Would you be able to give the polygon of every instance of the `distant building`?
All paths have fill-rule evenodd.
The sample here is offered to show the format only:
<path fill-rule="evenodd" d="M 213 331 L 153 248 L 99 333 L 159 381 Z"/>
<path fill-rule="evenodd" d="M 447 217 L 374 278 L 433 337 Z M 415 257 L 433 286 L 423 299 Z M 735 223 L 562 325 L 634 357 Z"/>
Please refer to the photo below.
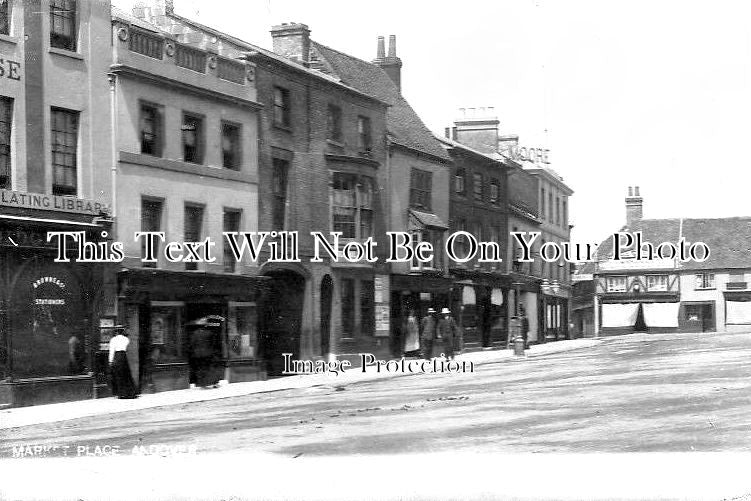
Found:
<path fill-rule="evenodd" d="M 12 0 L 0 2 L 0 408 L 90 398 L 105 386 L 107 365 L 99 357 L 100 325 L 114 325 L 115 305 L 114 264 L 55 262 L 55 241 L 46 240 L 48 231 L 81 232 L 87 241 L 106 244 L 112 240 L 112 193 L 109 67 L 112 54 L 100 44 L 110 37 L 110 2 L 77 2 L 69 0 L 31 1 Z M 75 250 L 68 257 L 78 259 Z M 77 248 L 70 239 L 68 247 Z"/>
<path fill-rule="evenodd" d="M 638 187 L 630 188 L 626 200 L 627 224 L 619 230 L 630 233 L 641 232 L 643 253 L 648 252 L 647 241 L 657 248 L 666 241 L 665 254 L 660 258 L 638 260 L 636 245 L 622 245 L 619 261 L 614 259 L 613 239 L 609 237 L 599 246 L 596 261 L 581 267 L 576 274 L 584 281 L 591 274 L 593 282 L 592 317 L 596 336 L 635 332 L 731 332 L 751 329 L 751 292 L 748 279 L 751 275 L 751 217 L 739 217 L 708 219 L 681 218 L 673 219 L 642 219 L 642 199 Z M 702 262 L 691 260 L 682 263 L 678 255 L 673 259 L 668 250 L 670 245 L 679 246 L 682 239 L 687 247 L 698 242 L 704 242 L 711 250 L 709 258 Z M 696 257 L 703 261 L 703 252 L 697 252 Z M 581 314 L 586 319 L 589 315 L 584 308 Z"/>

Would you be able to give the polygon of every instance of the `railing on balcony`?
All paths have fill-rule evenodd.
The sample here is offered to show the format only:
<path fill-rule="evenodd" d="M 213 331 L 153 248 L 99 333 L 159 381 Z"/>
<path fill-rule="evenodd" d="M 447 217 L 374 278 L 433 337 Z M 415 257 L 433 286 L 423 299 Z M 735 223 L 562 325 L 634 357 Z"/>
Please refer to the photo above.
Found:
<path fill-rule="evenodd" d="M 727 282 L 726 287 L 727 290 L 746 290 L 747 286 L 747 282 L 743 281 L 735 281 L 731 282 Z"/>
<path fill-rule="evenodd" d="M 217 74 L 219 78 L 239 84 L 244 84 L 245 80 L 245 66 L 243 63 L 229 59 L 219 57 L 217 60 Z"/>
<path fill-rule="evenodd" d="M 143 31 L 132 29 L 131 28 L 129 42 L 129 50 L 141 54 L 157 59 L 163 59 L 163 54 L 164 42 L 162 38 L 156 35 Z"/>
<path fill-rule="evenodd" d="M 206 69 L 206 62 L 207 60 L 206 53 L 198 49 L 196 49 L 180 44 L 176 44 L 175 59 L 177 65 L 200 73 L 205 73 Z"/>

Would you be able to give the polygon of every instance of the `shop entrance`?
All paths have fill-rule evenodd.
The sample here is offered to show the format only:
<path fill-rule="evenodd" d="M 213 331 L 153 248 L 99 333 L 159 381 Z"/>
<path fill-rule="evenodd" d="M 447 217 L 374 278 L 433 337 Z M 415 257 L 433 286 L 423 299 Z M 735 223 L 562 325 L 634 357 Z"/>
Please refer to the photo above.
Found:
<path fill-rule="evenodd" d="M 325 275 L 321 283 L 320 298 L 320 332 L 321 356 L 326 357 L 330 352 L 330 337 L 331 317 L 333 290 L 333 283 L 330 275 Z"/>
<path fill-rule="evenodd" d="M 262 313 L 260 317 L 260 348 L 266 367 L 268 375 L 281 375 L 284 367 L 283 353 L 291 353 L 293 358 L 300 358 L 300 336 L 303 308 L 305 284 L 305 278 L 296 272 L 289 270 L 270 271 L 266 275 L 270 277 L 267 293 L 263 300 Z"/>

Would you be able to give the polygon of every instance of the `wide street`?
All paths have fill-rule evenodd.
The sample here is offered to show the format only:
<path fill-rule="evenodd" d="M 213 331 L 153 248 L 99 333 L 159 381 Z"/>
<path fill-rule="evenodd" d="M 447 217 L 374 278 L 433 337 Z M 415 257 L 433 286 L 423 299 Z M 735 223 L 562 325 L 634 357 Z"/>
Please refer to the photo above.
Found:
<path fill-rule="evenodd" d="M 548 355 L 477 365 L 474 374 L 435 375 L 421 374 L 339 386 L 332 375 L 330 385 L 266 393 L 3 430 L 0 446 L 0 457 L 9 457 L 11 446 L 45 443 L 131 448 L 137 445 L 158 443 L 180 447 L 194 447 L 198 454 L 230 452 L 269 453 L 282 457 L 308 457 L 439 452 L 506 453 L 531 452 L 632 452 L 751 451 L 751 334 L 701 334 L 637 335 L 606 339 L 595 347 Z"/>

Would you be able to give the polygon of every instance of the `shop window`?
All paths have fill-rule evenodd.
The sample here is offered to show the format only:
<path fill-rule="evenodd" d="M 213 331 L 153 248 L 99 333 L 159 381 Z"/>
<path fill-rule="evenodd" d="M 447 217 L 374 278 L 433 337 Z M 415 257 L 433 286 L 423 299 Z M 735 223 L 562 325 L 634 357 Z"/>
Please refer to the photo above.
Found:
<path fill-rule="evenodd" d="M 0 34 L 8 35 L 10 32 L 10 19 L 9 0 L 0 0 Z"/>
<path fill-rule="evenodd" d="M 695 275 L 695 289 L 715 289 L 715 277 L 713 273 L 701 273 Z"/>
<path fill-rule="evenodd" d="M 241 166 L 241 125 L 225 122 L 221 122 L 221 130 L 222 164 L 224 168 L 235 170 L 239 170 Z"/>
<path fill-rule="evenodd" d="M 667 291 L 668 287 L 668 275 L 647 275 L 646 278 L 647 291 L 653 292 L 654 291 Z"/>
<path fill-rule="evenodd" d="M 610 276 L 606 278 L 607 292 L 626 292 L 627 288 L 627 276 Z"/>
<path fill-rule="evenodd" d="M 258 336 L 257 338 L 256 324 L 257 312 L 255 303 L 236 303 L 230 302 L 228 309 L 227 333 L 228 337 L 228 355 L 230 359 L 234 359 L 253 358 L 257 356 Z"/>
<path fill-rule="evenodd" d="M 332 185 L 331 198 L 333 231 L 342 233 L 342 238 L 351 239 L 365 239 L 373 235 L 373 194 L 374 190 L 372 178 L 349 173 L 335 172 L 332 175 Z"/>
<path fill-rule="evenodd" d="M 199 164 L 203 163 L 204 151 L 204 133 L 203 118 L 195 115 L 184 113 L 182 127 L 183 160 L 186 162 Z"/>
<path fill-rule="evenodd" d="M 241 211 L 237 210 L 225 209 L 223 217 L 223 232 L 228 232 L 235 233 L 240 231 Z M 233 273 L 236 271 L 237 263 L 234 255 L 231 250 L 226 237 L 223 241 L 223 268 L 226 273 Z"/>
<path fill-rule="evenodd" d="M 283 230 L 285 226 L 285 221 L 286 201 L 289 165 L 288 161 L 277 158 L 273 158 L 272 187 L 272 194 L 273 198 L 272 213 L 272 230 L 277 231 Z"/>
<path fill-rule="evenodd" d="M 204 211 L 203 207 L 190 205 L 186 205 L 184 211 L 184 242 L 197 242 L 201 240 L 202 232 L 203 215 Z M 185 262 L 186 270 L 198 270 L 198 262 Z"/>
<path fill-rule="evenodd" d="M 332 141 L 338 142 L 342 142 L 342 112 L 341 107 L 333 104 L 328 104 L 327 129 L 327 138 Z"/>
<path fill-rule="evenodd" d="M 50 46 L 71 51 L 77 51 L 76 6 L 76 0 L 50 0 Z"/>
<path fill-rule="evenodd" d="M 473 173 L 473 191 L 475 200 L 483 200 L 483 175 L 480 173 Z"/>
<path fill-rule="evenodd" d="M 12 171 L 11 166 L 11 151 L 12 129 L 13 105 L 13 99 L 0 96 L 0 188 L 6 189 L 10 189 L 12 185 L 11 178 Z"/>
<path fill-rule="evenodd" d="M 464 169 L 457 169 L 455 176 L 455 191 L 457 194 L 466 195 L 466 173 Z"/>
<path fill-rule="evenodd" d="M 410 198 L 410 206 L 417 209 L 427 210 L 431 210 L 432 180 L 432 173 L 428 171 L 413 168 L 411 171 Z"/>
<path fill-rule="evenodd" d="M 355 316 L 355 293 L 354 280 L 345 278 L 340 281 L 341 301 L 341 336 L 344 338 L 350 338 L 354 337 Z"/>
<path fill-rule="evenodd" d="M 162 157 L 163 134 L 162 127 L 161 111 L 158 106 L 146 103 L 142 103 L 140 113 L 140 126 L 141 148 L 141 153 L 159 157 Z"/>
<path fill-rule="evenodd" d="M 375 297 L 374 286 L 374 281 L 364 280 L 360 282 L 361 288 L 361 296 L 360 312 L 361 320 L 361 333 L 365 335 L 374 335 L 375 331 L 375 312 L 374 301 Z"/>
<path fill-rule="evenodd" d="M 152 349 L 151 358 L 154 363 L 177 362 L 186 360 L 188 355 L 184 336 L 182 303 L 151 302 L 150 335 Z"/>
<path fill-rule="evenodd" d="M 289 90 L 281 87 L 274 87 L 273 100 L 274 125 L 284 127 L 286 128 L 291 126 L 291 118 L 290 95 Z"/>
<path fill-rule="evenodd" d="M 57 108 L 51 108 L 51 152 L 53 176 L 53 182 L 52 191 L 54 195 L 77 195 L 77 148 L 79 112 Z"/>
<path fill-rule="evenodd" d="M 146 232 L 156 232 L 161 231 L 162 223 L 163 201 L 151 199 L 142 199 L 141 206 L 141 231 Z M 147 262 L 142 260 L 146 257 L 146 247 L 147 241 L 146 237 L 141 237 L 141 248 L 142 266 L 153 268 L 159 265 L 155 262 Z M 156 239 L 155 256 L 158 260 L 160 243 L 159 239 Z"/>
<path fill-rule="evenodd" d="M 372 139 L 371 122 L 369 117 L 362 116 L 358 116 L 357 127 L 358 125 L 358 150 L 360 154 L 369 157 L 372 152 Z"/>

